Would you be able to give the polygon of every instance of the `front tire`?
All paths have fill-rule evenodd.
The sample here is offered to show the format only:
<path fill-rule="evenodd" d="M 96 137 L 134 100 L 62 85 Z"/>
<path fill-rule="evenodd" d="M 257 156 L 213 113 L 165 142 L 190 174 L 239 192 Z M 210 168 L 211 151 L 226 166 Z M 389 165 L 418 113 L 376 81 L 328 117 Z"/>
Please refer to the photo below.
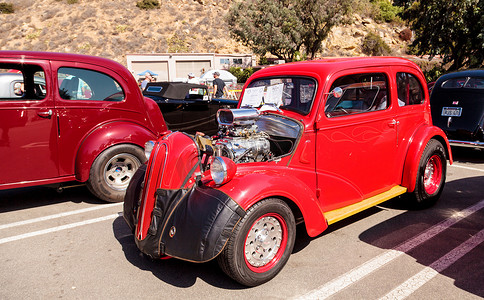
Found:
<path fill-rule="evenodd" d="M 124 200 L 123 207 L 123 214 L 125 219 L 134 234 L 136 226 L 138 222 L 138 209 L 141 203 L 141 199 L 143 190 L 145 174 L 146 173 L 147 165 L 143 163 L 138 169 L 131 180 L 128 186 Z"/>
<path fill-rule="evenodd" d="M 123 201 L 127 188 L 131 179 L 137 170 L 146 159 L 143 150 L 138 146 L 122 144 L 114 146 L 102 152 L 95 160 L 91 167 L 89 179 L 87 183 L 88 189 L 97 197 L 108 202 L 119 202 Z"/>
<path fill-rule="evenodd" d="M 428 143 L 422 155 L 419 165 L 416 181 L 415 189 L 412 195 L 412 198 L 415 208 L 420 209 L 426 208 L 434 205 L 439 198 L 444 188 L 446 176 L 446 153 L 443 146 L 439 141 L 432 139 Z"/>
<path fill-rule="evenodd" d="M 267 282 L 273 278 L 279 273 L 286 263 L 292 251 L 294 245 L 296 228 L 295 224 L 295 220 L 291 210 L 287 204 L 281 200 L 272 198 L 264 200 L 253 205 L 246 213 L 243 219 L 238 223 L 224 249 L 217 258 L 221 269 L 229 276 L 241 284 L 248 286 L 255 286 Z"/>

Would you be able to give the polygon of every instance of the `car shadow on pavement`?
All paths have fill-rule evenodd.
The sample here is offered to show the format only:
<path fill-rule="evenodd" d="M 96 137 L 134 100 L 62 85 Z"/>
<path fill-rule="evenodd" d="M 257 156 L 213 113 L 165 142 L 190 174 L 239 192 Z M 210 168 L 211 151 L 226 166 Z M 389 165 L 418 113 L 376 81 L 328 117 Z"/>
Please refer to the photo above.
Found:
<path fill-rule="evenodd" d="M 454 161 L 456 162 L 473 163 L 480 164 L 484 164 L 484 149 L 471 148 L 459 147 L 452 147 L 452 152 Z"/>
<path fill-rule="evenodd" d="M 66 202 L 98 204 L 108 203 L 98 199 L 90 193 L 85 185 L 77 183 L 73 183 L 70 185 L 66 185 L 61 189 L 50 186 L 38 186 L 5 190 L 0 190 L 0 213 L 20 210 L 38 207 Z"/>
<path fill-rule="evenodd" d="M 480 297 L 484 297 L 484 259 L 484 243 L 476 244 L 478 245 L 451 264 L 447 256 L 450 252 L 455 253 L 454 249 L 465 242 L 469 243 L 469 239 L 484 229 L 484 208 L 476 211 L 441 232 L 409 250 L 404 255 L 413 257 L 423 267 L 431 267 L 441 275 L 454 279 L 454 286 Z M 479 203 L 484 202 L 484 195 L 482 186 L 484 182 L 484 176 L 476 176 L 447 182 L 439 202 L 431 208 L 423 210 L 409 210 L 375 226 L 363 232 L 359 237 L 364 242 L 383 249 L 394 249 L 405 244 L 412 238 L 445 220 L 460 216 L 460 212 Z M 404 205 L 398 201 L 384 203 L 386 208 L 400 209 Z M 404 265 L 397 265 L 393 264 L 394 272 L 398 272 L 399 267 L 403 273 L 408 268 Z M 450 261 L 454 259 L 451 254 Z"/>
<path fill-rule="evenodd" d="M 193 263 L 173 258 L 167 259 L 152 259 L 140 252 L 134 241 L 134 236 L 131 232 L 123 217 L 117 217 L 113 223 L 113 229 L 114 235 L 120 244 L 127 260 L 136 267 L 144 271 L 150 271 L 156 277 L 166 283 L 176 287 L 185 288 L 193 286 L 196 282 L 198 278 L 213 286 L 221 288 L 234 290 L 247 288 L 230 279 L 219 267 L 215 259 L 205 263 Z"/>

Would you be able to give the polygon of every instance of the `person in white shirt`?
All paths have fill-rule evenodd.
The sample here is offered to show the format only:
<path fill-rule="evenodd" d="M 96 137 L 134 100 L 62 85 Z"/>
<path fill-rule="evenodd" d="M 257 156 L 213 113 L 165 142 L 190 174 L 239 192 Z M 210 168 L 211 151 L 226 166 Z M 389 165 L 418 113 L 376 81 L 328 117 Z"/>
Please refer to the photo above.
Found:
<path fill-rule="evenodd" d="M 195 77 L 194 73 L 190 72 L 189 74 L 188 72 L 188 78 L 187 83 L 200 84 L 199 79 L 195 78 Z"/>

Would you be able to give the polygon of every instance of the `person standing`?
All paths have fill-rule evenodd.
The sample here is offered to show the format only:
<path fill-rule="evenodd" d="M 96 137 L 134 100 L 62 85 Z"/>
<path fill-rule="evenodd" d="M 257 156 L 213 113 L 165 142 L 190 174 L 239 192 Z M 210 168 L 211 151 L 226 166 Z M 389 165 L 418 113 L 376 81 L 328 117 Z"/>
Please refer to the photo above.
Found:
<path fill-rule="evenodd" d="M 196 78 L 195 77 L 194 73 L 190 72 L 189 74 L 188 72 L 188 78 L 187 82 L 189 83 L 196 84 L 200 84 L 199 80 Z"/>
<path fill-rule="evenodd" d="M 145 78 L 141 83 L 141 87 L 142 91 L 144 91 L 146 87 L 149 82 L 154 82 L 154 79 L 149 72 L 146 72 L 145 74 Z"/>
<path fill-rule="evenodd" d="M 220 74 L 220 73 L 216 71 L 216 72 L 213 73 L 214 80 L 213 81 L 213 98 L 221 98 L 226 92 L 228 95 L 228 91 L 226 86 L 224 82 L 219 78 Z"/>

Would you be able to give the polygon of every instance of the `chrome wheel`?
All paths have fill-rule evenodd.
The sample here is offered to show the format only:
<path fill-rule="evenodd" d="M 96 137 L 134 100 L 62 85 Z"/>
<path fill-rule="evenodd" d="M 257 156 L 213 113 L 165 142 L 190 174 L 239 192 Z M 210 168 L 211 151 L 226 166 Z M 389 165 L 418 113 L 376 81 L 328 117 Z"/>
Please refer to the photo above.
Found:
<path fill-rule="evenodd" d="M 424 175 L 424 187 L 426 192 L 430 195 L 434 193 L 439 189 L 442 177 L 442 161 L 438 155 L 433 155 L 428 161 L 425 168 Z"/>
<path fill-rule="evenodd" d="M 287 242 L 287 227 L 283 219 L 279 216 L 275 214 L 267 214 L 258 219 L 251 227 L 246 238 L 244 250 L 246 263 L 251 270 L 255 272 L 263 272 L 272 267 L 280 258 L 282 254 L 281 248 L 284 249 Z"/>
<path fill-rule="evenodd" d="M 135 156 L 131 154 L 127 153 L 121 153 L 111 158 L 106 164 L 104 170 L 104 177 L 106 184 L 110 187 L 115 190 L 125 190 L 134 174 L 141 164 L 140 160 Z"/>

